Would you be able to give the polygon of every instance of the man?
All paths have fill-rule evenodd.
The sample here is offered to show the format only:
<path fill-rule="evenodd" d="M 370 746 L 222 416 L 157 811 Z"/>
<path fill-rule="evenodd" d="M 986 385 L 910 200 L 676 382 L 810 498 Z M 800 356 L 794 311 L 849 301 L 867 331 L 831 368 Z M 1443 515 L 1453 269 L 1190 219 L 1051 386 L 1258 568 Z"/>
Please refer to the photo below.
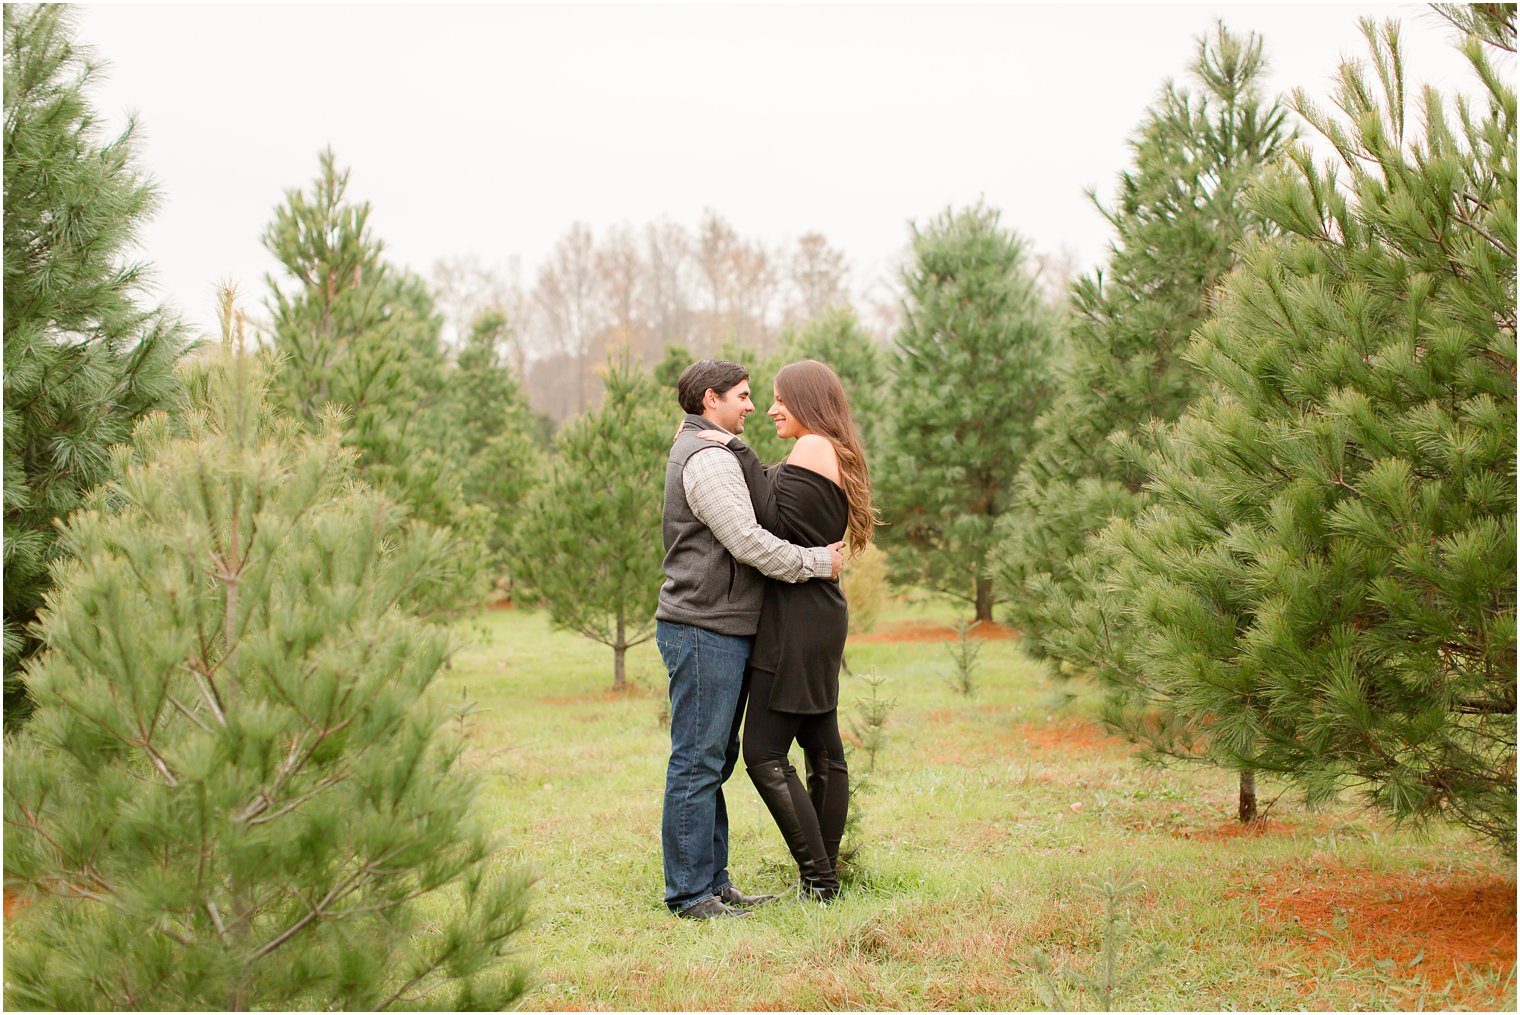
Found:
<path fill-rule="evenodd" d="M 662 817 L 662 843 L 667 906 L 679 917 L 694 919 L 748 915 L 749 908 L 772 900 L 776 896 L 745 896 L 728 877 L 728 821 L 722 788 L 739 758 L 738 730 L 744 703 L 744 676 L 763 599 L 764 575 L 792 583 L 818 578 L 837 578 L 842 564 L 840 545 L 806 548 L 783 541 L 759 526 L 743 473 L 732 449 L 696 436 L 700 428 L 738 435 L 753 408 L 747 370 L 734 362 L 704 359 L 688 367 L 678 380 L 678 398 L 687 415 L 669 456 L 665 481 L 663 523 L 665 581 L 658 600 L 656 640 L 670 676 L 671 747 Z"/>

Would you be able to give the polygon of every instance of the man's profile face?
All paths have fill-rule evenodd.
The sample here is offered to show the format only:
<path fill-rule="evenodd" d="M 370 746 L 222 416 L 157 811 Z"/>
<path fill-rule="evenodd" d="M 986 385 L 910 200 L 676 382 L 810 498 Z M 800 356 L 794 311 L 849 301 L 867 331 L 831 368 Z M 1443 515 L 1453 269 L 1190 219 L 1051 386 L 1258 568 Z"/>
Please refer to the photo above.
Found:
<path fill-rule="evenodd" d="M 703 416 L 732 433 L 737 434 L 742 432 L 745 419 L 755 408 L 751 399 L 751 388 L 748 380 L 744 380 L 735 385 L 722 395 L 718 395 L 709 388 L 704 401 L 705 409 Z"/>

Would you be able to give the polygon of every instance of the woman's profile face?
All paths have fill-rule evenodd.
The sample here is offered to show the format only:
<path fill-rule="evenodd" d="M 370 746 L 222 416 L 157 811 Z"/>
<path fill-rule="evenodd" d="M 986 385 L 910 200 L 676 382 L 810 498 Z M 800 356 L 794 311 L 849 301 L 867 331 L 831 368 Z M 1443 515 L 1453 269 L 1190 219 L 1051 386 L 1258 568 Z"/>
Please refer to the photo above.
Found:
<path fill-rule="evenodd" d="M 776 435 L 783 439 L 795 439 L 809 432 L 790 415 L 778 391 L 773 388 L 773 402 L 767 411 L 767 415 L 772 419 L 776 427 Z"/>

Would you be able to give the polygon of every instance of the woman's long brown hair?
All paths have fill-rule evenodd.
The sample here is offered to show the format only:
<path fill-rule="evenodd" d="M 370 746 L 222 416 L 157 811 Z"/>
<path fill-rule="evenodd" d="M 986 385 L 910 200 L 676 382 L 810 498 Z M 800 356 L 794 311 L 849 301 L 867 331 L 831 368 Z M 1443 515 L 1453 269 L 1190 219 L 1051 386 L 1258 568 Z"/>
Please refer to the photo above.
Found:
<path fill-rule="evenodd" d="M 832 369 L 817 360 L 802 360 L 782 367 L 774 378 L 776 393 L 791 417 L 808 430 L 829 440 L 838 455 L 842 484 L 849 503 L 850 556 L 858 556 L 871 541 L 876 521 L 871 498 L 871 485 L 866 459 L 842 384 Z"/>

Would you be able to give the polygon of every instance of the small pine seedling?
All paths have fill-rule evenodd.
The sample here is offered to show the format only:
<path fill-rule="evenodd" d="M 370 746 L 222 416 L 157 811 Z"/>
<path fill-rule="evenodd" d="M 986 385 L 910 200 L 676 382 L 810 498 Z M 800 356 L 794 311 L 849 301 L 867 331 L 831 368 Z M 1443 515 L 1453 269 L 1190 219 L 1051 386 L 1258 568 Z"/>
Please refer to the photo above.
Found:
<path fill-rule="evenodd" d="M 851 727 L 860 742 L 860 748 L 867 753 L 867 772 L 873 772 L 877 753 L 885 746 L 886 736 L 883 729 L 896 705 L 896 699 L 882 697 L 881 690 L 887 679 L 873 669 L 861 677 L 869 691 L 867 696 L 856 703 L 857 720 L 852 720 Z"/>
<path fill-rule="evenodd" d="M 1091 973 L 1073 969 L 1069 962 L 1054 963 L 1043 951 L 1035 950 L 1030 966 L 1043 983 L 1043 995 L 1053 1011 L 1091 1010 L 1113 1012 L 1116 998 L 1120 997 L 1122 991 L 1157 965 L 1167 952 L 1164 945 L 1152 945 L 1127 971 L 1119 968 L 1121 949 L 1130 936 L 1132 927 L 1120 917 L 1120 901 L 1144 887 L 1139 879 L 1128 880 L 1121 884 L 1112 871 L 1094 888 L 1105 898 L 1105 914 L 1102 952 L 1098 968 Z"/>
<path fill-rule="evenodd" d="M 982 648 L 982 643 L 973 639 L 970 634 L 979 621 L 969 624 L 961 620 L 954 627 L 957 636 L 955 641 L 949 643 L 948 648 L 954 668 L 947 679 L 957 693 L 970 697 L 975 694 L 975 672 L 977 664 L 977 658 Z"/>

